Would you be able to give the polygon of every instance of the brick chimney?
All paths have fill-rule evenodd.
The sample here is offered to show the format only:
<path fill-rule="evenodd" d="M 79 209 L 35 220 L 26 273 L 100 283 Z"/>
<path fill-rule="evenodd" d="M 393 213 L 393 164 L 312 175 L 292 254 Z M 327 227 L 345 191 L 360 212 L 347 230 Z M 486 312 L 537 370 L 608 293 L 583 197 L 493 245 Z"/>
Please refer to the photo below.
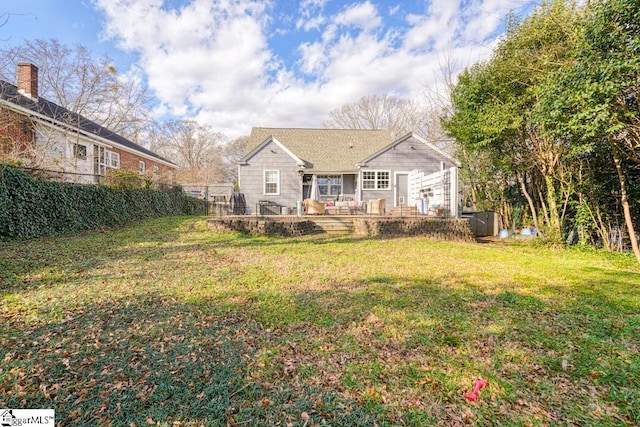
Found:
<path fill-rule="evenodd" d="M 37 100 L 38 96 L 38 68 L 34 65 L 30 63 L 17 63 L 17 85 L 19 93 L 20 93 L 32 99 Z"/>

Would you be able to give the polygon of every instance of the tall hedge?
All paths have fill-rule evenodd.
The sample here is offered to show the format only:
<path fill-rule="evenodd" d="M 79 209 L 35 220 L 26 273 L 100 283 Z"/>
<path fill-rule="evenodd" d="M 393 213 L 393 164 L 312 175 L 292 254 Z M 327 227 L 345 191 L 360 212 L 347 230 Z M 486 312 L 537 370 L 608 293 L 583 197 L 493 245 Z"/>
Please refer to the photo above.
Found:
<path fill-rule="evenodd" d="M 204 214 L 204 203 L 196 199 L 185 196 L 180 189 L 165 191 L 149 189 L 127 189 L 102 186 L 52 182 L 35 178 L 20 170 L 5 164 L 0 164 L 0 241 L 19 240 L 122 225 L 132 221 L 155 217 L 181 215 Z"/>

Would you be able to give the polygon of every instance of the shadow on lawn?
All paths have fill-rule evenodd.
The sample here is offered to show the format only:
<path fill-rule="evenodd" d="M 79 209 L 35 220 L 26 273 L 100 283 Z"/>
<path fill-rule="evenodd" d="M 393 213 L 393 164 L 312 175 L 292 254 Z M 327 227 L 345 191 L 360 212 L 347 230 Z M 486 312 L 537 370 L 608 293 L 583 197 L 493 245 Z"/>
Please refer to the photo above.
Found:
<path fill-rule="evenodd" d="M 89 239 L 86 233 L 71 236 L 60 236 L 25 242 L 11 242 L 0 250 L 0 290 L 15 294 L 31 290 L 35 287 L 44 285 L 49 286 L 68 281 L 69 277 L 78 277 L 84 275 L 100 276 L 107 281 L 113 276 L 113 272 L 101 270 L 112 261 L 133 261 L 142 266 L 147 262 L 161 258 L 193 253 L 215 253 L 222 249 L 251 249 L 270 248 L 274 251 L 289 252 L 299 246 L 350 243 L 360 240 L 370 240 L 365 238 L 349 238 L 330 236 L 307 236 L 299 238 L 285 238 L 262 236 L 253 236 L 240 233 L 217 233 L 210 238 L 177 243 L 181 230 L 194 224 L 179 218 L 172 221 L 173 226 L 169 232 L 162 232 L 163 226 L 151 221 L 134 225 L 126 229 L 113 230 L 107 233 L 92 233 Z M 44 282 L 40 279 L 41 274 L 48 277 Z"/>
<path fill-rule="evenodd" d="M 509 420 L 523 424 L 531 413 L 517 402 L 523 395 L 550 413 L 557 407 L 581 410 L 590 405 L 594 371 L 600 382 L 618 391 L 619 395 L 593 398 L 622 408 L 640 403 L 637 390 L 639 364 L 626 364 L 621 353 L 637 361 L 638 330 L 636 273 L 624 273 L 612 277 L 608 270 L 579 270 L 592 281 L 565 289 L 547 286 L 545 298 L 528 295 L 512 283 L 498 294 L 489 294 L 474 284 L 389 275 L 355 278 L 347 283 L 329 283 L 326 290 L 238 288 L 231 292 L 243 302 L 222 308 L 204 294 L 180 294 L 195 303 L 191 304 L 148 290 L 136 297 L 69 308 L 61 322 L 36 327 L 13 319 L 1 328 L 9 333 L 1 340 L 0 407 L 54 407 L 62 425 L 93 425 L 111 421 L 114 425 L 145 424 L 148 418 L 169 424 L 175 419 L 184 423 L 270 425 L 295 421 L 302 426 L 301 413 L 306 412 L 318 423 L 324 418 L 334 425 L 374 425 L 377 412 L 338 393 L 334 387 L 313 386 L 282 376 L 282 355 L 295 346 L 302 365 L 312 370 L 324 360 L 307 343 L 337 345 L 336 368 L 348 369 L 337 362 L 351 356 L 350 367 L 384 385 L 394 380 L 395 371 L 382 380 L 365 370 L 377 366 L 379 357 L 396 357 L 396 364 L 418 370 L 416 379 L 409 379 L 411 390 L 435 392 L 435 401 L 453 404 L 464 402 L 451 371 L 488 373 L 505 389 L 498 401 L 523 415 L 503 415 L 495 408 L 478 408 L 476 421 Z M 42 268 L 55 268 L 60 281 L 66 281 L 80 269 L 93 276 L 107 274 L 102 266 L 114 260 L 143 265 L 146 260 L 170 258 L 174 261 L 215 253 L 219 248 L 266 248 L 269 257 L 302 245 L 352 243 L 351 238 L 325 236 L 288 239 L 247 236 L 233 233 L 189 236 L 174 245 L 174 240 L 195 223 L 179 219 L 169 221 L 171 232 L 156 224 L 134 226 L 135 231 L 119 230 L 82 242 L 82 236 L 58 240 L 43 254 L 36 251 L 48 245 L 26 243 L 27 251 L 7 263 L 13 276 L 9 291 L 26 291 L 39 284 L 22 279 Z M 263 344 L 277 347 L 281 352 L 271 374 L 255 363 Z M 573 356 L 574 370 L 563 371 L 561 355 Z M 570 414 L 546 421 L 576 423 L 581 420 Z M 526 360 L 512 372 L 506 370 L 518 356 Z M 568 383 L 579 391 L 567 395 L 558 385 Z M 636 422 L 640 417 L 636 409 L 627 409 L 626 416 Z M 363 382 L 354 386 L 366 399 L 368 384 Z M 282 331 L 274 342 L 265 327 Z M 531 390 L 536 381 L 554 391 Z M 414 366 L 431 366 L 426 374 Z M 445 417 L 444 409 L 435 407 L 438 415 Z M 346 372 L 325 372 L 338 377 Z M 479 343 L 484 353 L 477 357 Z M 427 376 L 431 383 L 420 384 Z"/>
<path fill-rule="evenodd" d="M 0 377 L 0 407 L 54 407 L 61 425 L 146 424 L 148 419 L 170 425 L 174 422 L 212 425 L 246 425 L 304 424 L 303 411 L 316 423 L 324 419 L 334 425 L 389 425 L 393 404 L 379 400 L 375 390 L 403 391 L 402 400 L 414 398 L 419 402 L 396 417 L 412 425 L 427 425 L 436 420 L 454 423 L 468 407 L 461 395 L 458 375 L 486 375 L 499 388 L 485 393 L 497 399 L 497 405 L 473 407 L 474 420 L 479 423 L 499 420 L 522 424 L 538 410 L 556 414 L 545 421 L 571 424 L 582 420 L 572 413 L 600 399 L 615 404 L 629 419 L 637 420 L 638 414 L 630 409 L 640 398 L 632 389 L 637 369 L 620 363 L 618 353 L 631 338 L 602 340 L 588 325 L 555 323 L 574 308 L 573 304 L 558 308 L 543 300 L 514 291 L 489 296 L 475 287 L 451 289 L 441 282 L 422 279 L 407 280 L 401 276 L 371 276 L 332 289 L 274 293 L 253 290 L 245 305 L 224 313 L 210 300 L 191 305 L 160 294 L 148 294 L 127 300 L 112 300 L 65 311 L 63 321 L 38 327 L 10 319 L 0 350 L 0 359 L 5 361 Z M 581 340 L 572 363 L 584 359 L 585 366 L 576 366 L 576 372 L 566 372 L 547 354 L 569 349 L 565 343 Z M 597 369 L 602 380 L 627 394 L 594 397 L 588 372 Z M 504 345 L 521 352 L 524 361 L 513 371 L 512 354 L 504 355 L 498 350 Z M 283 362 L 288 356 L 296 361 L 301 379 L 288 377 Z M 515 328 L 496 333 L 483 328 L 495 321 Z M 336 352 L 326 354 L 316 348 L 334 345 Z M 318 381 L 309 381 L 304 372 L 317 371 Z M 530 389 L 531 381 L 548 387 L 547 391 Z M 570 392 L 557 386 L 568 382 L 578 391 Z M 408 332 L 407 336 L 392 334 L 399 329 Z M 275 353 L 265 360 L 265 349 Z M 323 378 L 337 378 L 325 385 Z M 522 406 L 523 400 L 535 406 Z M 346 387 L 351 393 L 338 392 Z"/>
<path fill-rule="evenodd" d="M 224 316 L 213 315 L 205 306 L 193 306 L 158 296 L 150 295 L 134 300 L 116 300 L 86 306 L 78 310 L 65 312 L 66 318 L 61 322 L 36 327 L 13 320 L 8 330 L 12 332 L 2 339 L 0 358 L 4 363 L 0 375 L 0 406 L 20 408 L 55 408 L 57 421 L 62 425 L 145 425 L 152 421 L 170 424 L 174 421 L 212 426 L 233 424 L 268 425 L 289 421 L 302 423 L 300 416 L 305 410 L 310 416 L 342 425 L 371 425 L 375 419 L 352 402 L 313 387 L 279 388 L 251 380 L 248 375 L 255 362 L 257 347 L 263 331 L 255 321 L 241 313 Z"/>

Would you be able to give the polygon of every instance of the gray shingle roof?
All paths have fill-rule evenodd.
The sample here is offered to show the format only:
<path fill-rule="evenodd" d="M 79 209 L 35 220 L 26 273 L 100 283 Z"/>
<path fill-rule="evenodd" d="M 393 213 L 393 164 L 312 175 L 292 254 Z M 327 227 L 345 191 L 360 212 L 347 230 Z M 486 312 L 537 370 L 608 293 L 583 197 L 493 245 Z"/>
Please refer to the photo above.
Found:
<path fill-rule="evenodd" d="M 310 168 L 319 172 L 344 172 L 357 170 L 356 164 L 392 143 L 391 134 L 385 130 L 320 129 L 296 128 L 273 128 L 253 127 L 247 146 L 253 150 L 270 137 L 273 137 L 286 147 L 294 154 L 302 160 L 308 163 Z"/>
<path fill-rule="evenodd" d="M 108 129 L 82 116 L 52 102 L 40 97 L 36 101 L 19 93 L 18 88 L 14 85 L 0 79 L 0 98 L 8 102 L 58 122 L 63 123 L 71 129 L 79 129 L 85 133 L 95 135 L 127 148 L 131 151 L 146 155 L 170 164 L 174 163 Z"/>

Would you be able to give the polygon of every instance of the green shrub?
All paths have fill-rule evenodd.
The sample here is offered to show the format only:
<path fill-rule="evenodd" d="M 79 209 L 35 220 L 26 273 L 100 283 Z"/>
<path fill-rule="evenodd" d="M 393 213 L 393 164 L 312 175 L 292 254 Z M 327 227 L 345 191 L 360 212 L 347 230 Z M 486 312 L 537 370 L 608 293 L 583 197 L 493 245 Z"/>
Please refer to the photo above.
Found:
<path fill-rule="evenodd" d="M 98 185 L 89 185 L 53 182 L 38 179 L 6 164 L 0 164 L 0 241 L 19 240 L 122 225 L 132 221 L 155 217 L 179 215 L 200 215 L 205 213 L 204 202 L 186 197 L 180 188 L 164 191 L 142 188 L 110 187 Z"/>
<path fill-rule="evenodd" d="M 133 189 L 140 188 L 151 188 L 151 182 L 149 178 L 128 168 L 120 168 L 122 169 L 108 170 L 105 177 L 105 185 L 112 187 Z"/>

